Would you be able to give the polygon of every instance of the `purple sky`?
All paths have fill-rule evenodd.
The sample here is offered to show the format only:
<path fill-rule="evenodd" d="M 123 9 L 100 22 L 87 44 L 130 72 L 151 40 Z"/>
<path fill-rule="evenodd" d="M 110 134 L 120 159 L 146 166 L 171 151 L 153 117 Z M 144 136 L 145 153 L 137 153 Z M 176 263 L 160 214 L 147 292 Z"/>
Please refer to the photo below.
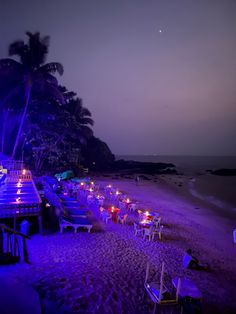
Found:
<path fill-rule="evenodd" d="M 0 0 L 0 58 L 6 57 L 8 44 L 17 39 L 23 39 L 25 31 L 40 31 L 42 35 L 51 35 L 50 53 L 48 61 L 60 61 L 64 66 L 65 72 L 61 81 L 68 89 L 76 91 L 93 114 L 95 135 L 106 141 L 115 154 L 171 154 L 210 155 L 236 155 L 236 1 L 232 0 L 93 0 Z"/>

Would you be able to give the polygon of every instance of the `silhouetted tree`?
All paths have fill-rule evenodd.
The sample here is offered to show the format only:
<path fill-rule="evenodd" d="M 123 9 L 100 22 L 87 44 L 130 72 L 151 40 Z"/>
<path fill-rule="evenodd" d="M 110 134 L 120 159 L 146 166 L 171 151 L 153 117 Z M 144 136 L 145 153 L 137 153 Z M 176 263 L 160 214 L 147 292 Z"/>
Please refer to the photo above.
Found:
<path fill-rule="evenodd" d="M 31 145 L 31 149 L 30 153 L 35 162 L 34 167 L 37 172 L 39 172 L 44 164 L 53 163 L 54 167 L 62 161 L 68 164 L 72 151 L 78 151 L 82 145 L 85 145 L 87 141 L 93 134 L 91 127 L 93 124 L 90 111 L 84 107 L 80 98 L 73 98 L 76 94 L 73 92 L 69 92 L 64 88 L 60 88 L 61 92 L 63 90 L 66 102 L 63 106 L 57 103 L 51 104 L 44 103 L 40 107 L 40 102 L 32 106 L 38 110 L 29 110 L 27 117 L 27 123 L 25 129 L 26 133 L 25 136 L 27 145 Z"/>
<path fill-rule="evenodd" d="M 0 76 L 1 80 L 0 87 L 1 107 L 3 108 L 6 103 L 9 103 L 9 100 L 16 95 L 20 95 L 24 100 L 23 112 L 20 121 L 12 154 L 12 158 L 14 158 L 19 141 L 23 125 L 29 104 L 34 98 L 49 99 L 53 99 L 62 104 L 64 103 L 63 93 L 59 90 L 57 79 L 52 75 L 56 73 L 63 74 L 63 68 L 61 64 L 56 62 L 48 63 L 45 64 L 46 56 L 48 52 L 49 40 L 48 36 L 41 38 L 39 33 L 34 33 L 27 32 L 28 42 L 18 41 L 13 42 L 9 47 L 9 56 L 19 56 L 19 62 L 11 58 L 1 59 L 0 62 Z"/>

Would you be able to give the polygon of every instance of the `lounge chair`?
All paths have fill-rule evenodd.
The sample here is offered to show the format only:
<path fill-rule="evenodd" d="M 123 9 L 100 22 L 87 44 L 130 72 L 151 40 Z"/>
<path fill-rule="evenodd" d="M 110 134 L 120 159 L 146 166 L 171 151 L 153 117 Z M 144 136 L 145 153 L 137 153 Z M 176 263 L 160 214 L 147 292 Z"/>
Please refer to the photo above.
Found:
<path fill-rule="evenodd" d="M 163 261 L 162 266 L 160 278 L 160 281 L 148 281 L 150 267 L 150 263 L 147 263 L 145 280 L 144 285 L 144 294 L 143 299 L 145 299 L 146 293 L 148 294 L 154 304 L 153 314 L 156 312 L 157 305 L 158 306 L 168 305 L 171 306 L 177 306 L 178 304 L 179 294 L 181 285 L 181 281 L 179 278 L 177 285 L 176 293 L 175 296 L 171 296 L 170 292 L 164 284 L 164 263 Z"/>
<path fill-rule="evenodd" d="M 88 210 L 84 210 L 79 208 L 67 208 L 66 210 L 68 214 L 68 216 L 73 217 L 81 217 L 85 218 L 88 217 L 89 213 L 89 211 Z"/>
<path fill-rule="evenodd" d="M 70 217 L 62 216 L 60 220 L 60 232 L 62 233 L 64 228 L 68 227 L 72 227 L 74 228 L 74 232 L 76 233 L 78 228 L 81 227 L 85 228 L 90 232 L 93 226 L 90 220 L 86 217 L 87 218 L 81 217 Z"/>

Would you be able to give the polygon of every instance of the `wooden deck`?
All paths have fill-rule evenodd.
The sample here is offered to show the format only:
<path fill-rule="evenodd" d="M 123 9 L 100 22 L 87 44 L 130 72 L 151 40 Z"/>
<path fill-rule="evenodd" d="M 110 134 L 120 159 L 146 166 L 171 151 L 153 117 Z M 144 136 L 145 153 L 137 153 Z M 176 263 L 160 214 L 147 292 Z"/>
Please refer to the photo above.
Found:
<path fill-rule="evenodd" d="M 16 221 L 18 217 L 38 216 L 39 226 L 40 231 L 42 234 L 42 228 L 41 205 L 41 199 L 35 185 L 30 170 L 17 170 L 11 170 L 7 171 L 6 177 L 5 181 L 1 184 L 0 189 L 0 219 L 13 218 L 14 220 L 14 229 L 16 226 Z"/>

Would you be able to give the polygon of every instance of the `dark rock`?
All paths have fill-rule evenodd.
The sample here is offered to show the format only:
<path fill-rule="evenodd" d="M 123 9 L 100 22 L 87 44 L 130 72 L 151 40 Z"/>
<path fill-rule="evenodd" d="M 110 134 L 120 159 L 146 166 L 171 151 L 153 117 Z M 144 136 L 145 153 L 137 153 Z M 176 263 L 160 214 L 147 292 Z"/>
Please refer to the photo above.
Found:
<path fill-rule="evenodd" d="M 144 175 L 140 175 L 139 177 L 144 180 L 152 180 L 150 178 Z"/>
<path fill-rule="evenodd" d="M 87 141 L 87 145 L 82 148 L 81 152 L 84 159 L 83 164 L 84 166 L 89 168 L 89 170 L 99 171 L 100 170 L 110 170 L 112 167 L 115 158 L 111 151 L 106 143 L 97 138 L 93 136 Z"/>
<path fill-rule="evenodd" d="M 174 165 L 170 163 L 159 163 L 145 162 L 141 162 L 129 160 L 118 160 L 114 162 L 112 166 L 112 170 L 117 171 L 125 171 L 127 175 L 128 174 L 130 175 L 135 173 L 139 174 L 140 173 L 148 174 L 152 175 L 157 174 L 177 174 L 177 172 Z"/>
<path fill-rule="evenodd" d="M 226 176 L 236 176 L 236 169 L 225 169 L 221 168 L 223 169 L 218 169 L 211 172 L 213 175 Z"/>

